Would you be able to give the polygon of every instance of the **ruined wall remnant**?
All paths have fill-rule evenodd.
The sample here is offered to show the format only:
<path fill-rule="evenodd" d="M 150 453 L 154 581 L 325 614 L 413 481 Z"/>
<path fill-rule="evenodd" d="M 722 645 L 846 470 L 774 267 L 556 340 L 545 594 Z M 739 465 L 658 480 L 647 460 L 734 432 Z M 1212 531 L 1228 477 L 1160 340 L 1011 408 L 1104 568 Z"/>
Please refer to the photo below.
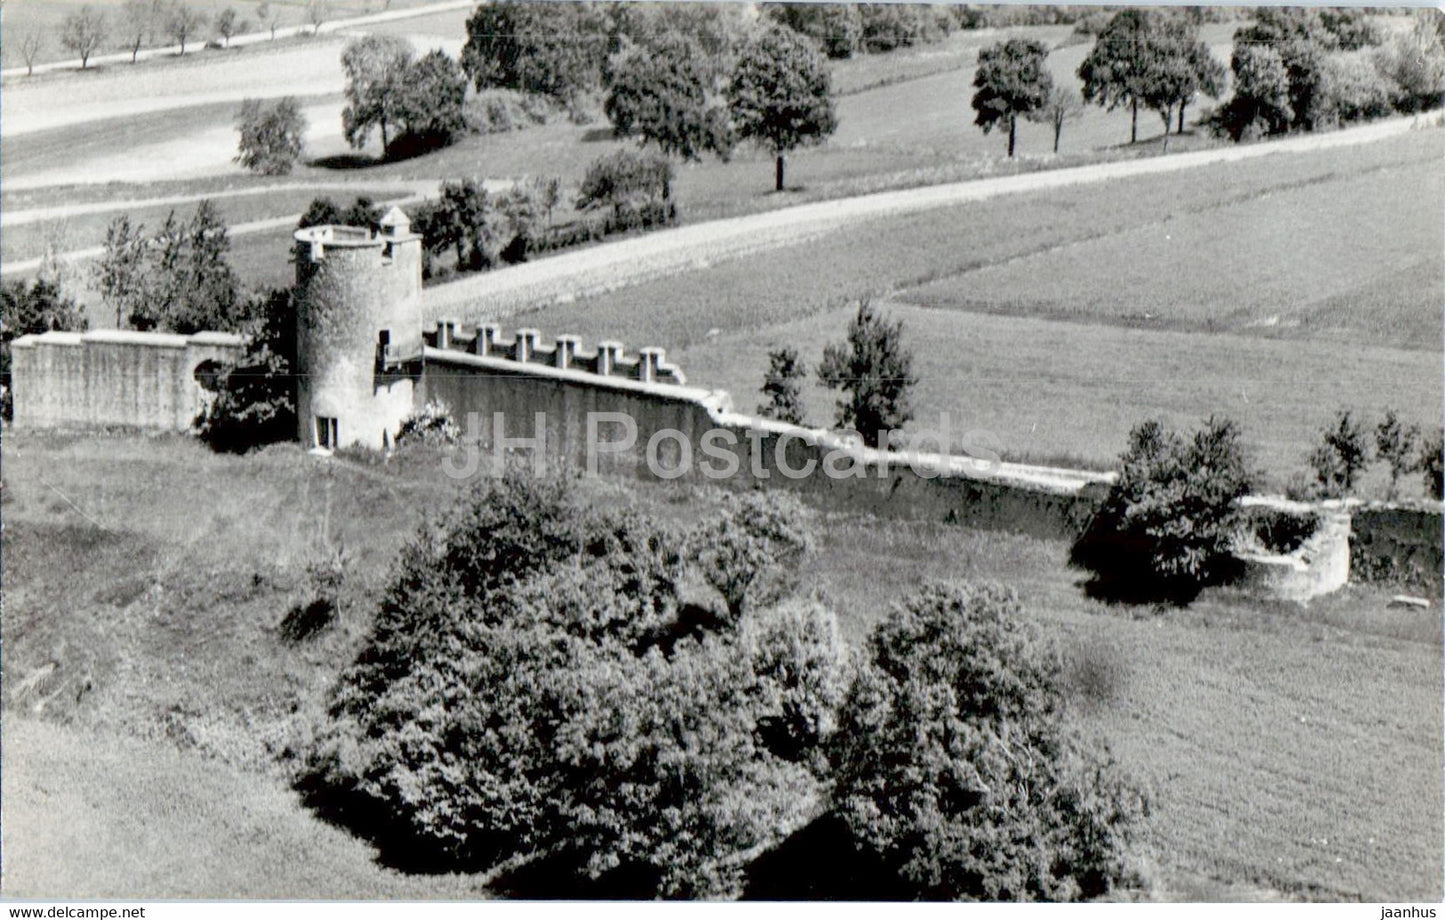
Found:
<path fill-rule="evenodd" d="M 13 365 L 14 425 L 21 429 L 110 427 L 186 431 L 212 396 L 202 383 L 212 378 L 211 367 L 238 360 L 244 354 L 244 339 L 239 335 L 209 332 L 187 335 L 111 330 L 84 332 L 50 332 L 19 337 L 12 344 Z"/>

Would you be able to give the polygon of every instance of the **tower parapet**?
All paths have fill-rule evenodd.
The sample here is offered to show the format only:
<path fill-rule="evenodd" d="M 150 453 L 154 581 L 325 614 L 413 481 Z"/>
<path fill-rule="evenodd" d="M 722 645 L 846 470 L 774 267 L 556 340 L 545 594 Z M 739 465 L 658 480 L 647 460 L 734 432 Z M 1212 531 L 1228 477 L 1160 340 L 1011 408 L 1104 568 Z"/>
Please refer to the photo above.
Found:
<path fill-rule="evenodd" d="M 394 207 L 381 220 L 379 234 L 363 228 L 323 225 L 295 231 L 298 404 L 298 433 L 303 446 L 331 448 L 356 444 L 381 448 L 411 410 L 415 371 L 388 372 L 377 360 L 377 341 L 386 341 L 388 355 L 420 358 L 422 347 L 421 238 L 411 232 L 407 217 Z"/>

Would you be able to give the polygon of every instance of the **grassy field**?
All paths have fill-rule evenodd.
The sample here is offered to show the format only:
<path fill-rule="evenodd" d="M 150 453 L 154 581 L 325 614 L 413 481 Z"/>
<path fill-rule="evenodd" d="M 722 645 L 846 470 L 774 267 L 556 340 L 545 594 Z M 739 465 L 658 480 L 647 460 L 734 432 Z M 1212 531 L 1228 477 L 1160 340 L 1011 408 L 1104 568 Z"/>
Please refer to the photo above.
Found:
<path fill-rule="evenodd" d="M 740 408 L 752 409 L 770 348 L 793 344 L 811 362 L 846 326 L 849 300 L 870 292 L 893 299 L 919 361 L 918 416 L 925 425 L 947 410 L 958 427 L 991 429 L 1014 457 L 1105 464 L 1123 448 L 1129 427 L 1151 414 L 1185 426 L 1218 412 L 1240 420 L 1259 464 L 1278 487 L 1302 464 L 1333 410 L 1347 405 L 1375 415 L 1388 405 L 1425 427 L 1438 424 L 1442 396 L 1438 156 L 1445 132 L 1427 131 L 1363 147 L 1202 168 L 1183 174 L 1016 196 L 875 222 L 780 250 L 525 314 L 507 323 L 668 348 L 695 384 L 730 390 Z M 811 384 L 805 394 L 813 420 L 831 423 L 833 395 Z M 1327 232 L 1343 224 L 1362 228 L 1359 236 Z M 1055 299 L 1017 296 L 1014 291 L 1048 291 Z M 970 299 L 945 300 L 948 291 Z"/>
<path fill-rule="evenodd" d="M 397 548 L 421 516 L 444 507 L 460 487 L 425 456 L 380 468 L 319 461 L 289 446 L 242 458 L 216 456 L 182 438 L 42 436 L 7 433 L 4 489 L 6 745 L 3 809 L 6 895 L 472 897 L 486 880 L 462 876 L 403 876 L 371 862 L 369 850 L 300 809 L 275 759 L 304 729 L 335 674 L 354 654 Z M 1305 608 L 1257 603 L 1220 592 L 1183 611 L 1110 609 L 1084 597 L 1061 543 L 954 528 L 819 514 L 819 551 L 800 573 L 803 589 L 826 593 L 850 641 L 858 641 L 892 602 L 929 577 L 994 579 L 1016 586 L 1029 613 L 1066 654 L 1075 724 L 1106 742 L 1155 798 L 1147 835 L 1160 897 L 1322 897 L 1396 901 L 1440 898 L 1440 625 L 1437 612 L 1386 610 L 1384 592 L 1353 589 Z M 342 618 L 335 629 L 300 647 L 282 642 L 273 628 L 300 593 L 301 568 L 324 531 L 354 556 Z M 584 480 L 586 500 L 616 506 L 639 501 L 650 513 L 683 526 L 705 515 L 714 498 L 685 486 L 645 487 Z"/>

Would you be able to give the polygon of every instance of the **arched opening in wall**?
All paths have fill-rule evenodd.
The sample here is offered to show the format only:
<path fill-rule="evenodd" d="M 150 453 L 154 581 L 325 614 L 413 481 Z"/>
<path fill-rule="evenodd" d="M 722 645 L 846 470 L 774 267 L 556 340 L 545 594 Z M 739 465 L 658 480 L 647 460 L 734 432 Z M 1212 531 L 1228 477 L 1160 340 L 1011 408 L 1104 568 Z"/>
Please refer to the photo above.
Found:
<path fill-rule="evenodd" d="M 225 365 L 220 361 L 213 359 L 206 359 L 198 364 L 193 372 L 193 376 L 198 385 L 206 392 L 212 394 L 218 393 L 223 385 L 227 374 Z"/>

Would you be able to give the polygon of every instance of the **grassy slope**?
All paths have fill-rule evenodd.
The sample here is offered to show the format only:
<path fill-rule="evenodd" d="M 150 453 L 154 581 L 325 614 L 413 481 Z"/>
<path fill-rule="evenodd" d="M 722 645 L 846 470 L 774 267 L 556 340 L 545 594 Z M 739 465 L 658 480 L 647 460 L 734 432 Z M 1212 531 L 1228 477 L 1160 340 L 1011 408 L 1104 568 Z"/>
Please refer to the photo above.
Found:
<path fill-rule="evenodd" d="M 233 894 L 448 897 L 468 893 L 481 880 L 446 876 L 402 878 L 367 861 L 367 850 L 301 812 L 269 757 L 288 739 L 299 736 L 338 668 L 353 656 L 395 548 L 423 513 L 443 507 L 458 487 L 425 458 L 386 469 L 320 463 L 288 447 L 245 458 L 216 457 L 181 439 L 9 436 L 6 445 L 4 550 L 7 562 L 4 661 L 8 682 L 4 814 L 7 894 Z M 1079 727 L 1103 737 L 1156 797 L 1149 833 L 1167 896 L 1217 898 L 1269 892 L 1396 901 L 1439 897 L 1441 733 L 1439 699 L 1440 625 L 1435 612 L 1386 610 L 1384 593 L 1356 589 L 1304 609 L 1212 596 L 1185 612 L 1113 611 L 1081 596 L 1061 543 L 926 525 L 827 516 L 818 522 L 821 550 L 801 573 L 804 588 L 827 592 L 851 641 L 858 641 L 892 602 L 929 577 L 993 578 L 1017 586 L 1029 612 L 1074 661 L 1098 664 L 1106 680 L 1074 684 Z M 299 572 L 330 506 L 330 528 L 358 558 L 340 627 L 301 649 L 281 644 L 271 629 L 299 592 Z M 587 499 L 614 505 L 636 499 L 658 516 L 685 525 L 706 514 L 711 499 L 686 487 L 636 487 L 634 499 L 613 483 L 583 483 Z M 31 694 L 16 696 L 16 683 L 52 660 L 60 667 Z"/>

